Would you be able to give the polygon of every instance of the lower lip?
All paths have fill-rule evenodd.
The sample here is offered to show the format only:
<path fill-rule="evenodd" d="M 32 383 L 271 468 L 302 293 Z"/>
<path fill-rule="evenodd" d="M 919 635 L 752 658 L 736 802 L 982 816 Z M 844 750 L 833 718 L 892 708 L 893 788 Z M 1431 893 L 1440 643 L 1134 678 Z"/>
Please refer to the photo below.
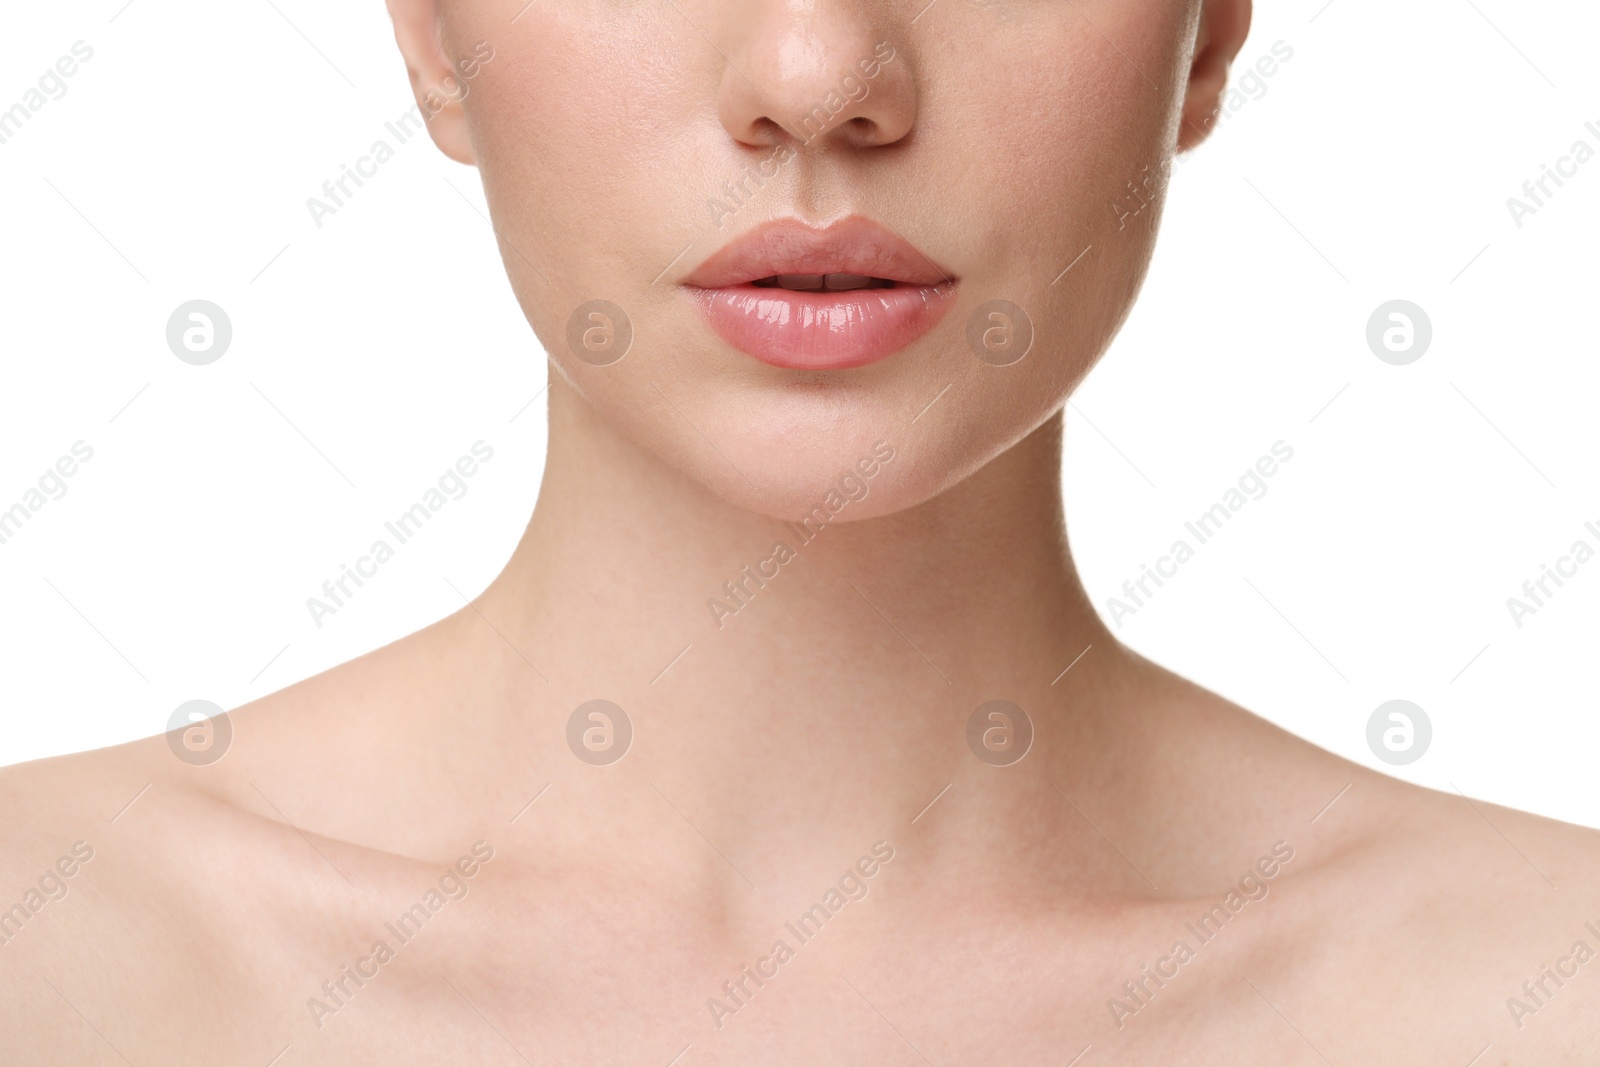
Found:
<path fill-rule="evenodd" d="M 877 362 L 912 344 L 939 322 L 949 308 L 955 285 L 954 281 L 934 286 L 901 285 L 891 288 L 828 292 L 807 292 L 745 285 L 714 289 L 691 289 L 712 329 L 730 345 L 769 365 L 787 369 L 814 370 L 842 370 Z"/>

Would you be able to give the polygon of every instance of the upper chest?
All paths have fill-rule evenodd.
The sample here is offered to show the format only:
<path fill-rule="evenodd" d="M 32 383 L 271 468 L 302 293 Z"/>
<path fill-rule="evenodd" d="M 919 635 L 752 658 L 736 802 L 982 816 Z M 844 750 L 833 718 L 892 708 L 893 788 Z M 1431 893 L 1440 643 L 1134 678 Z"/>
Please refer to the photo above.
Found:
<path fill-rule="evenodd" d="M 791 900 L 730 913 L 715 900 L 596 875 L 532 878 L 494 857 L 461 864 L 366 866 L 306 848 L 313 861 L 299 864 L 259 857 L 222 877 L 196 859 L 181 880 L 145 884 L 116 907 L 63 932 L 63 993 L 122 1046 L 180 1062 L 221 1057 L 263 1061 L 292 1048 L 295 1063 L 572 1062 L 680 1061 L 687 1064 L 1066 1062 L 1083 1050 L 1129 1062 L 1284 1063 L 1313 1050 L 1332 1059 L 1371 1054 L 1370 1035 L 1385 1034 L 1384 1063 L 1422 1062 L 1438 1040 L 1491 1040 L 1504 1027 L 1494 990 L 1461 979 L 1474 954 L 1440 956 L 1436 940 L 1375 913 L 1340 912 L 1316 894 L 1280 891 L 1224 917 L 1202 902 L 1085 912 L 991 894 L 957 900 L 881 882 L 862 900 Z M 1499 959 L 1488 937 L 1478 942 L 1484 960 Z"/>

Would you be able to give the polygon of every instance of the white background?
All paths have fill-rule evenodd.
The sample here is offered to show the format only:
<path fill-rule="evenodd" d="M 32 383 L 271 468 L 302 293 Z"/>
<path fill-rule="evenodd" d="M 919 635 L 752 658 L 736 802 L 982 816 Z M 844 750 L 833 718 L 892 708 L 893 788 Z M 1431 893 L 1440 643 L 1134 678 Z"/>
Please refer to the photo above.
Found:
<path fill-rule="evenodd" d="M 1519 229 L 1505 202 L 1582 137 L 1598 150 L 1600 14 L 1592 3 L 1471 0 L 1285 0 L 1260 5 L 1243 64 L 1285 41 L 1294 54 L 1174 175 L 1163 241 L 1142 300 L 1111 352 L 1072 401 L 1065 480 L 1076 555 L 1092 595 L 1102 605 L 1281 438 L 1295 458 L 1118 633 L 1135 648 L 1332 751 L 1423 784 L 1600 827 L 1595 669 L 1600 622 L 1600 560 L 1589 564 L 1519 630 L 1505 601 L 1600 522 L 1596 239 L 1600 160 L 1589 163 Z M 543 456 L 545 362 L 505 282 L 475 176 L 415 138 L 318 231 L 304 205 L 412 102 L 382 5 L 280 0 L 103 0 L 11 6 L 0 42 L 0 109 L 11 105 L 79 39 L 95 54 L 0 152 L 5 249 L 0 268 L 0 509 L 11 506 L 80 438 L 95 455 L 0 553 L 0 764 L 111 744 L 159 732 L 178 703 L 200 697 L 232 708 L 427 625 L 481 589 L 508 557 L 535 500 Z M 496 449 L 469 489 L 319 631 L 304 603 L 480 437 Z M 1368 752 L 1364 726 L 1376 705 L 1398 696 L 1420 703 L 1434 722 L 1433 748 L 1415 765 L 1387 769 Z M 211 367 L 180 364 L 164 343 L 167 316 L 194 297 L 218 302 L 234 323 L 233 348 Z M 1364 342 L 1368 315 L 1395 297 L 1421 304 L 1434 324 L 1433 348 L 1410 367 L 1382 364 Z"/>

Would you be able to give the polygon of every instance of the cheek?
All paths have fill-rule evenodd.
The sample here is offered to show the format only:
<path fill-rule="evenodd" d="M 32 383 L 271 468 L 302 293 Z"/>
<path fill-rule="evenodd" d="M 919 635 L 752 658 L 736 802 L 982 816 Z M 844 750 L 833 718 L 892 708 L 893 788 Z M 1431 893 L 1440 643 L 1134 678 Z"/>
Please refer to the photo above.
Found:
<path fill-rule="evenodd" d="M 685 129 L 714 99 L 717 72 L 698 65 L 705 42 L 684 40 L 682 20 L 661 20 L 657 8 L 629 7 L 625 18 L 607 5 L 537 3 L 502 36 L 508 40 L 485 69 L 466 104 L 479 167 L 512 284 L 542 340 L 554 353 L 572 309 L 591 299 L 625 300 L 621 292 L 643 289 L 674 254 L 660 254 L 677 235 L 671 194 L 681 188 L 686 174 L 680 148 Z"/>
<path fill-rule="evenodd" d="M 1069 12 L 1038 30 L 1056 43 L 1001 62 L 1018 41 L 1008 38 L 1001 52 L 963 50 L 937 83 L 951 86 L 929 101 L 934 137 L 941 152 L 941 201 L 971 220 L 967 230 L 981 235 L 966 251 L 970 286 L 952 319 L 961 329 L 985 301 L 1004 300 L 1022 307 L 1032 321 L 1035 344 L 1023 361 L 999 371 L 970 363 L 962 369 L 970 385 L 966 402 L 986 415 L 967 440 L 952 441 L 946 462 L 982 462 L 1029 431 L 1058 407 L 1103 351 L 1124 319 L 1142 283 L 1152 252 L 1179 111 L 1167 88 L 1183 64 L 1172 42 L 1182 36 L 1176 27 L 1113 28 L 1103 14 L 1094 16 L 1106 35 L 1118 34 L 1116 47 Z"/>
<path fill-rule="evenodd" d="M 1178 111 L 1169 91 L 1175 61 L 1165 27 L 1128 34 L 1116 46 L 1098 33 L 1085 33 L 1075 17 L 1063 17 L 1052 24 L 1059 46 L 1035 49 L 1007 64 L 988 54 L 967 57 L 950 78 L 960 96 L 951 102 L 951 121 L 960 124 L 963 136 L 952 138 L 951 152 L 963 158 L 947 171 L 972 176 L 960 196 L 969 211 L 980 211 L 993 238 L 984 252 L 1024 291 L 1037 291 L 1045 298 L 1059 295 L 1063 269 L 1086 247 L 1094 246 L 1091 258 L 1103 267 L 1110 262 L 1138 261 L 1148 250 L 1146 241 L 1127 239 L 1128 209 L 1150 201 L 1158 209 L 1164 162 L 1172 151 Z M 1139 221 L 1153 222 L 1155 210 Z"/>

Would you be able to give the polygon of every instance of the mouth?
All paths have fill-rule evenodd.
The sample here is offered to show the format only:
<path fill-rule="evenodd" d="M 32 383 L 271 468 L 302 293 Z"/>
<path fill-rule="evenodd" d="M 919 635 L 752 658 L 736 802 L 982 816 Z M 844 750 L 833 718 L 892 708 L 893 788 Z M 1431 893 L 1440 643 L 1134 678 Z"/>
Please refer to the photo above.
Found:
<path fill-rule="evenodd" d="M 835 272 L 830 274 L 815 274 L 809 275 L 797 274 L 775 275 L 752 281 L 752 285 L 763 288 L 781 288 L 787 291 L 802 292 L 818 292 L 853 291 L 872 288 L 895 288 L 897 283 L 891 279 L 875 278 L 864 275 Z"/>
<path fill-rule="evenodd" d="M 820 229 L 794 219 L 775 220 L 741 236 L 712 255 L 680 283 L 696 303 L 714 332 L 735 348 L 767 364 L 785 369 L 841 370 L 877 362 L 905 348 L 932 329 L 948 309 L 958 280 L 893 231 L 861 216 L 851 216 Z"/>

